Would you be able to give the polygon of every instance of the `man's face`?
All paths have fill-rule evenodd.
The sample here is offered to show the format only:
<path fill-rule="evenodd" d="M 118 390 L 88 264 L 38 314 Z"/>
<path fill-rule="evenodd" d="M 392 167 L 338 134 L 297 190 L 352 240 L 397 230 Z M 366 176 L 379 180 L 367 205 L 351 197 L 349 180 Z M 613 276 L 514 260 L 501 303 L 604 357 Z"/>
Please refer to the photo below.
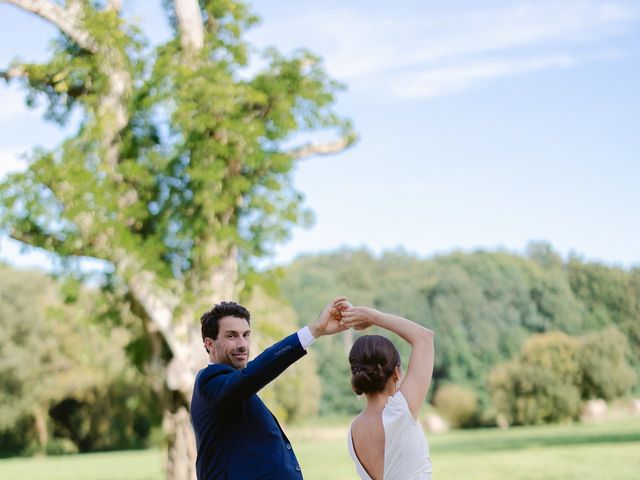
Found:
<path fill-rule="evenodd" d="M 219 319 L 219 330 L 217 338 L 213 340 L 213 359 L 215 363 L 221 363 L 229 365 L 238 370 L 243 369 L 247 364 L 249 358 L 250 338 L 250 329 L 249 324 L 246 319 L 238 317 L 227 316 Z"/>

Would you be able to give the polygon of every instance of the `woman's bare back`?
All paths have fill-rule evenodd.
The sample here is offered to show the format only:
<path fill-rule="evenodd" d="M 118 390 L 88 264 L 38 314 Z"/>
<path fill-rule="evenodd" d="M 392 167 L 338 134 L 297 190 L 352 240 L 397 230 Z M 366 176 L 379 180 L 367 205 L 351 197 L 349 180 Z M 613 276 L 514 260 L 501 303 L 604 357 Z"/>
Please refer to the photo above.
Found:
<path fill-rule="evenodd" d="M 352 440 L 355 452 L 361 464 L 373 480 L 379 480 L 383 479 L 384 465 L 385 437 L 381 411 L 377 412 L 369 412 L 367 408 L 353 422 L 351 429 Z"/>

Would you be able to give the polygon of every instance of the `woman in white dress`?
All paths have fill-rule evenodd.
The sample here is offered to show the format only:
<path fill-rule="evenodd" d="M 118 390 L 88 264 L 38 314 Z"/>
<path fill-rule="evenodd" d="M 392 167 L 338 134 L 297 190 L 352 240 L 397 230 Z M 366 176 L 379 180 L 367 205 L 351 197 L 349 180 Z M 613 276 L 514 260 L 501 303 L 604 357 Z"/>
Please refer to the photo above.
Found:
<path fill-rule="evenodd" d="M 349 451 L 361 480 L 431 480 L 431 462 L 427 440 L 417 418 L 431 381 L 434 363 L 434 349 L 433 332 L 407 319 L 366 307 L 350 307 L 342 311 L 342 319 L 345 326 L 361 329 L 374 325 L 394 332 L 410 344 L 412 348 L 406 375 L 403 375 L 398 349 L 387 339 L 379 335 L 365 335 L 355 341 L 349 354 L 352 376 L 351 383 L 356 395 L 366 394 L 367 406 L 354 420 L 349 431 L 348 440 Z"/>

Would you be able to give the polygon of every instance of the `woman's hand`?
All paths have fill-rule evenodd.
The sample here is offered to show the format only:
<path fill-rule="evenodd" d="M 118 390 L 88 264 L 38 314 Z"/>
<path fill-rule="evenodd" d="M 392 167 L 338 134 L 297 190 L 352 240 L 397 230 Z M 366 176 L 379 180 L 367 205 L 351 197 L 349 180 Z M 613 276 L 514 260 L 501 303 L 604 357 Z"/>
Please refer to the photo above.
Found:
<path fill-rule="evenodd" d="M 342 319 L 342 323 L 345 327 L 352 328 L 356 330 L 363 330 L 371 326 L 376 324 L 377 319 L 379 319 L 381 314 L 378 310 L 368 307 L 351 307 L 341 311 Z"/>

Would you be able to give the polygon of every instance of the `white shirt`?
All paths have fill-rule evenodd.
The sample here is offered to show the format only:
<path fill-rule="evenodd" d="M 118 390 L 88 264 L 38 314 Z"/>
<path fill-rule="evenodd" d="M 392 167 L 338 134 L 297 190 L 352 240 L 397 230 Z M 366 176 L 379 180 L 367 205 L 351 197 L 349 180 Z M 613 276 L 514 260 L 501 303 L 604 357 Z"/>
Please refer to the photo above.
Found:
<path fill-rule="evenodd" d="M 316 339 L 311 333 L 309 328 L 310 327 L 306 326 L 297 331 L 298 338 L 303 348 L 306 350 Z"/>

